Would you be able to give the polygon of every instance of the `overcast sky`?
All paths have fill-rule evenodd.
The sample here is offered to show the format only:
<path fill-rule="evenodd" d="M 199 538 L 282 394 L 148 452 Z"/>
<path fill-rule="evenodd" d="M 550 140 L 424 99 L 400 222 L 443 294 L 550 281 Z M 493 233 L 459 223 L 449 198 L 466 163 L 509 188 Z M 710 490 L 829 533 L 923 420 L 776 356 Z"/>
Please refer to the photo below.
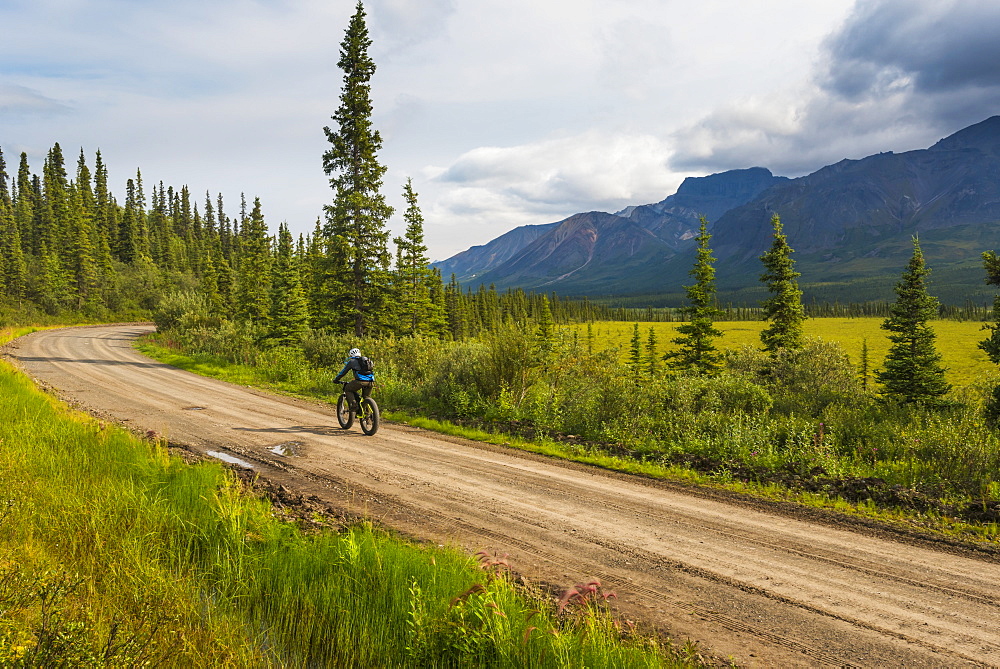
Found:
<path fill-rule="evenodd" d="M 1000 111 L 1000 3 L 995 0 L 442 0 L 369 0 L 365 3 L 377 69 L 373 82 L 374 122 L 384 138 L 380 159 L 389 168 L 383 191 L 401 213 L 404 180 L 411 176 L 422 208 L 431 258 L 440 260 L 522 224 L 555 222 L 579 211 L 610 210 L 662 200 L 686 177 L 757 165 L 794 177 L 844 158 L 920 148 Z M 0 0 L 0 146 L 12 173 L 23 150 L 36 174 L 55 141 L 74 164 L 82 147 L 90 164 L 100 148 L 117 198 L 123 202 L 125 181 L 140 168 L 147 188 L 155 182 L 188 187 L 203 201 L 205 191 L 224 194 L 229 215 L 237 211 L 241 192 L 260 197 L 271 229 L 286 220 L 294 232 L 309 232 L 332 195 L 320 159 L 328 145 L 323 132 L 338 104 L 342 73 L 335 65 L 354 0 Z M 404 227 L 398 214 L 389 225 L 396 234 Z"/>

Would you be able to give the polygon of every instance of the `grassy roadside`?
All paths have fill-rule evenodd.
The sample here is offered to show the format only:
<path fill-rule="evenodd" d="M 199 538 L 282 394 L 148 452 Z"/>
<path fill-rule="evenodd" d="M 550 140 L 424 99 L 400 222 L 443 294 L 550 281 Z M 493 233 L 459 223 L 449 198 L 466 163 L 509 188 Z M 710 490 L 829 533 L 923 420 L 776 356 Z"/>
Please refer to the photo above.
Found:
<path fill-rule="evenodd" d="M 616 454 L 600 445 L 568 443 L 547 438 L 525 439 L 505 433 L 493 432 L 405 412 L 383 410 L 383 416 L 387 419 L 438 432 L 601 467 L 614 471 L 717 488 L 765 500 L 797 504 L 880 522 L 906 530 L 912 530 L 958 541 L 995 546 L 1000 546 L 1000 527 L 995 523 L 971 523 L 929 509 L 924 511 L 883 507 L 870 501 L 850 502 L 833 495 L 789 488 L 779 484 L 754 482 L 731 477 L 704 474 L 680 465 L 665 465 Z M 230 363 L 209 355 L 199 354 L 188 356 L 146 340 L 137 346 L 140 351 L 160 361 L 197 373 L 235 383 L 254 386 L 307 398 L 331 401 L 332 397 L 322 390 L 315 390 L 298 379 L 276 381 L 267 377 L 267 372 L 256 367 Z"/>
<path fill-rule="evenodd" d="M 334 532 L 307 533 L 274 517 L 269 502 L 251 496 L 219 463 L 185 464 L 162 447 L 74 411 L 41 392 L 6 363 L 0 364 L 0 567 L 0 666 L 410 666 L 627 666 L 631 667 L 690 666 L 695 660 L 650 640 L 624 633 L 606 613 L 599 586 L 576 597 L 563 613 L 527 597 L 505 577 L 505 565 L 487 555 L 477 562 L 456 551 L 412 545 L 365 524 Z M 0 329 L 0 344 L 32 329 Z"/>

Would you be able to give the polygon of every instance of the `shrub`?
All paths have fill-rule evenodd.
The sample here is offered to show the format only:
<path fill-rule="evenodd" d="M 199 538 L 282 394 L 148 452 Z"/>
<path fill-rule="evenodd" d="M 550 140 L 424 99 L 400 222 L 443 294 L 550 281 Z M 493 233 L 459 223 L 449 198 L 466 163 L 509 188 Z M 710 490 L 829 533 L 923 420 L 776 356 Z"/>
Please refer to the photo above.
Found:
<path fill-rule="evenodd" d="M 164 332 L 178 330 L 185 331 L 201 327 L 215 327 L 219 325 L 219 317 L 212 316 L 208 302 L 204 295 L 192 290 L 170 292 L 163 297 L 153 314 L 153 319 L 159 331 Z"/>

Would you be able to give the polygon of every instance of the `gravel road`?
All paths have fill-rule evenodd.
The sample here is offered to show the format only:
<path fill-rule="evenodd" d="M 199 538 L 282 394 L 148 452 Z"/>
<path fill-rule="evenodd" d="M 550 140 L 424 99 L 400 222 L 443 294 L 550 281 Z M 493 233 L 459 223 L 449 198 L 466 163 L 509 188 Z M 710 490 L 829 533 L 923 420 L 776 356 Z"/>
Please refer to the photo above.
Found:
<path fill-rule="evenodd" d="M 38 332 L 14 341 L 4 353 L 28 374 L 77 406 L 140 431 L 153 430 L 175 444 L 237 460 L 265 478 L 351 514 L 364 514 L 414 537 L 502 555 L 529 580 L 567 587 L 595 576 L 616 593 L 622 615 L 676 637 L 698 639 L 711 653 L 744 666 L 808 666 L 919 667 L 1000 666 L 1000 562 L 995 554 L 963 550 L 835 520 L 832 516 L 745 501 L 727 494 L 637 478 L 386 423 L 374 438 L 337 428 L 333 407 L 287 398 L 194 375 L 148 359 L 133 350 L 132 342 L 152 327 L 127 325 L 74 328 Z"/>

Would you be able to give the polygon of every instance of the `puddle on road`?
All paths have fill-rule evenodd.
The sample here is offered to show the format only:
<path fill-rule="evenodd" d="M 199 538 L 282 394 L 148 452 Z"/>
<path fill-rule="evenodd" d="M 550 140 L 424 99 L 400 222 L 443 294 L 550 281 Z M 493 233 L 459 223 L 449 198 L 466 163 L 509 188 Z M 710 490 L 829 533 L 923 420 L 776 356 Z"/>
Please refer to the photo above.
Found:
<path fill-rule="evenodd" d="M 304 446 L 304 442 L 294 441 L 289 441 L 277 445 L 269 449 L 274 454 L 287 457 L 290 456 L 297 456 L 302 446 Z"/>
<path fill-rule="evenodd" d="M 216 458 L 228 463 L 237 465 L 249 469 L 254 469 L 253 465 L 241 459 L 229 454 L 216 451 L 207 451 L 208 455 Z"/>

